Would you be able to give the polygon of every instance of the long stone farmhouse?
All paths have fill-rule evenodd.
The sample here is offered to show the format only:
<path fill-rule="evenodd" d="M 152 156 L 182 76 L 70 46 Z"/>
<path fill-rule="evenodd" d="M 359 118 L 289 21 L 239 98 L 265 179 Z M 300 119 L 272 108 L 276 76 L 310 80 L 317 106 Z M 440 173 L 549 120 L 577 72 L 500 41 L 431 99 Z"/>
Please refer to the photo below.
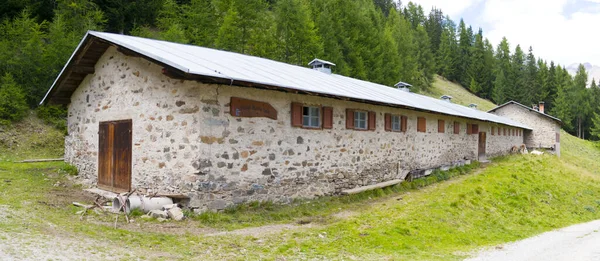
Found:
<path fill-rule="evenodd" d="M 306 68 L 251 56 L 195 46 L 100 32 L 88 32 L 44 98 L 42 104 L 68 104 L 68 135 L 65 141 L 65 160 L 77 167 L 84 183 L 110 191 L 140 191 L 150 193 L 176 194 L 188 197 L 190 206 L 205 209 L 221 209 L 231 204 L 259 200 L 270 200 L 283 203 L 293 199 L 335 194 L 343 190 L 404 178 L 408 175 L 420 176 L 435 168 L 445 168 L 468 161 L 508 153 L 513 147 L 522 145 L 525 137 L 532 136 L 537 143 L 536 121 L 530 121 L 532 114 L 517 110 L 497 115 L 398 89 L 331 73 L 333 63 L 316 59 Z M 540 135 L 559 135 L 556 125 L 553 133 L 545 129 Z"/>

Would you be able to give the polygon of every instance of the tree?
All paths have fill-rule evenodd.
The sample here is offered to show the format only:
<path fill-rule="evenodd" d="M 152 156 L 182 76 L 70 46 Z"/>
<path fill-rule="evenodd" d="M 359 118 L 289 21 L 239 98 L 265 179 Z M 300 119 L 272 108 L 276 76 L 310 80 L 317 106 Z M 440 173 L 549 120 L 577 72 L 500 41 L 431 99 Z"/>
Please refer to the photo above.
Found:
<path fill-rule="evenodd" d="M 300 0 L 280 0 L 275 6 L 275 10 L 276 34 L 278 42 L 278 48 L 281 52 L 278 57 L 278 60 L 298 65 L 304 65 L 313 58 L 319 56 L 321 52 L 320 40 L 317 34 L 315 26 L 311 18 L 311 14 L 309 8 Z"/>
<path fill-rule="evenodd" d="M 429 14 L 424 26 L 430 40 L 430 44 L 433 55 L 437 55 L 437 52 L 440 48 L 442 33 L 444 30 L 443 24 L 444 20 L 443 12 L 439 9 L 433 7 Z"/>
<path fill-rule="evenodd" d="M 592 119 L 592 123 L 593 123 L 592 127 L 590 131 L 591 135 L 597 139 L 600 139 L 600 116 L 598 113 L 594 113 L 594 115 Z"/>
<path fill-rule="evenodd" d="M 468 70 L 470 61 L 471 61 L 470 54 L 472 42 L 472 37 L 463 20 L 461 19 L 459 26 L 459 39 L 458 52 L 457 67 L 458 81 L 464 86 L 468 86 L 470 78 L 468 74 Z"/>
<path fill-rule="evenodd" d="M 507 39 L 504 37 L 498 45 L 496 52 L 496 58 L 495 79 L 492 92 L 492 98 L 497 104 L 501 104 L 505 102 L 510 98 L 508 96 L 512 90 L 512 82 L 508 79 L 507 74 L 511 73 L 511 60 L 510 47 Z"/>
<path fill-rule="evenodd" d="M 536 59 L 533 53 L 532 47 L 530 45 L 528 52 L 525 63 L 526 63 L 525 75 L 524 82 L 524 90 L 522 101 L 526 104 L 533 104 L 542 100 L 540 98 L 542 90 L 540 84 L 540 80 L 538 76 L 539 71 Z"/>
<path fill-rule="evenodd" d="M 6 125 L 12 122 L 20 120 L 25 117 L 28 110 L 28 108 L 25 96 L 20 86 L 18 86 L 14 79 L 11 75 L 7 73 L 0 80 L 0 125 Z"/>
<path fill-rule="evenodd" d="M 507 80 L 512 83 L 509 92 L 509 98 L 528 105 L 531 104 L 529 101 L 525 100 L 527 91 L 525 84 L 525 55 L 520 46 L 521 45 L 517 45 L 514 53 L 511 58 L 511 68 L 507 76 Z"/>

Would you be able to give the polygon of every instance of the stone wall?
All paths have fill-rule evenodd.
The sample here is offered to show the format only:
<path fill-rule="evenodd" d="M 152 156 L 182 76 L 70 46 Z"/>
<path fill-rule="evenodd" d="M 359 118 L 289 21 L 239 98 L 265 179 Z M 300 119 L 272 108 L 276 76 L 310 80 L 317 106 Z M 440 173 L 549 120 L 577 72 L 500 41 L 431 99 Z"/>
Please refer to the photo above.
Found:
<path fill-rule="evenodd" d="M 477 159 L 478 135 L 466 135 L 466 123 L 479 124 L 480 131 L 488 132 L 495 124 L 415 111 L 297 94 L 224 85 L 212 85 L 171 79 L 161 74 L 161 67 L 141 58 L 125 56 L 112 47 L 98 61 L 94 75 L 89 75 L 72 96 L 69 111 L 65 156 L 67 161 L 77 166 L 84 181 L 92 185 L 97 181 L 98 124 L 102 121 L 131 119 L 133 124 L 132 173 L 132 187 L 140 190 L 185 194 L 191 198 L 190 205 L 202 208 L 221 208 L 225 205 L 255 200 L 269 200 L 285 202 L 298 197 L 310 197 L 333 194 L 343 189 L 371 184 L 402 177 L 409 171 L 444 166 L 466 159 Z M 333 107 L 333 129 L 320 130 L 291 127 L 291 101 Z M 229 106 L 231 96 L 270 103 L 278 111 L 277 120 L 265 118 L 239 118 L 230 115 Z M 347 130 L 345 126 L 345 108 L 376 111 L 376 131 Z M 486 150 L 489 156 L 502 154 L 523 143 L 523 137 L 492 135 L 488 133 Z M 384 112 L 408 116 L 407 132 L 403 133 L 384 131 Z M 426 133 L 416 132 L 417 117 L 427 118 Z M 445 120 L 445 133 L 438 133 L 438 119 Z M 454 121 L 460 122 L 460 134 L 453 134 Z"/>
<path fill-rule="evenodd" d="M 496 109 L 493 113 L 513 120 L 524 124 L 532 128 L 532 131 L 526 131 L 524 137 L 526 146 L 529 148 L 556 148 L 556 152 L 559 153 L 560 151 L 559 143 L 555 141 L 557 133 L 560 134 L 560 126 L 556 121 L 537 112 L 529 110 L 519 105 L 511 103 L 503 107 Z"/>

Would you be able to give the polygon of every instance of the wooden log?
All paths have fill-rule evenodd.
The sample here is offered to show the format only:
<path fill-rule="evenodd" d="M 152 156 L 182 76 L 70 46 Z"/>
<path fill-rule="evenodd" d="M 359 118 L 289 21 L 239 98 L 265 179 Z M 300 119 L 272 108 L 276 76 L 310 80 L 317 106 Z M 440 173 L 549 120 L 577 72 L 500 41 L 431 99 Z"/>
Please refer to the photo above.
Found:
<path fill-rule="evenodd" d="M 375 189 L 382 188 L 390 186 L 395 185 L 402 182 L 402 180 L 398 179 L 394 179 L 396 180 L 392 180 L 372 185 L 364 186 L 351 189 L 343 190 L 342 190 L 341 194 L 346 195 L 352 194 L 356 194 L 362 192 Z"/>
<path fill-rule="evenodd" d="M 75 206 L 84 208 L 85 209 L 90 209 L 96 206 L 91 205 L 87 205 L 77 202 L 76 202 L 71 203 Z"/>
<path fill-rule="evenodd" d="M 58 158 L 54 159 L 34 159 L 24 160 L 17 163 L 27 163 L 44 162 L 60 161 L 64 161 L 64 158 Z"/>

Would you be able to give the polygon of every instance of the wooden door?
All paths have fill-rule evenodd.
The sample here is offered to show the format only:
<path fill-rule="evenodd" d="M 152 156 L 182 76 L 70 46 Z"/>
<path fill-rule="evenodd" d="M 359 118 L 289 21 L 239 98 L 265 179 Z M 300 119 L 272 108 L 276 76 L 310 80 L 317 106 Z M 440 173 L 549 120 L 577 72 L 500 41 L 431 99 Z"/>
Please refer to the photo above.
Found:
<path fill-rule="evenodd" d="M 478 156 L 480 161 L 485 159 L 486 153 L 486 133 L 484 132 L 479 132 L 478 151 Z"/>
<path fill-rule="evenodd" d="M 130 191 L 131 187 L 131 174 L 132 124 L 131 120 L 125 120 L 123 121 L 101 122 L 99 126 L 99 146 L 98 169 L 98 186 L 104 189 L 117 192 Z"/>

